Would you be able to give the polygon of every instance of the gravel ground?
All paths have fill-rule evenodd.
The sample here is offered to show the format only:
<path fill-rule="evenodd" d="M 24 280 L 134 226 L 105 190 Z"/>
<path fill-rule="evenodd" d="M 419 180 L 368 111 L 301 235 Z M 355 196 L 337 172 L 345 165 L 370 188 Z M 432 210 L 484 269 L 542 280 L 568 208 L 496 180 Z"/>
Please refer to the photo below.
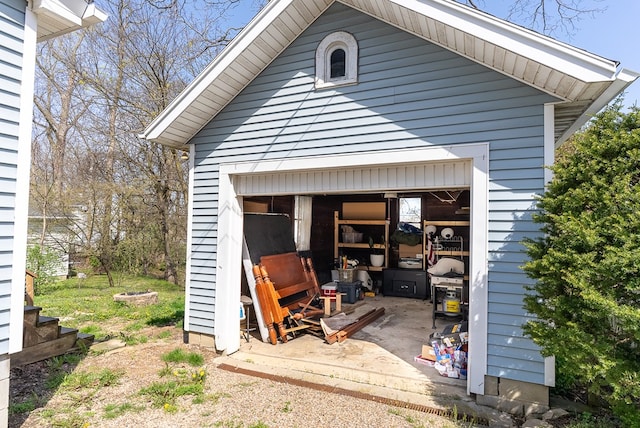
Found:
<path fill-rule="evenodd" d="M 11 389 L 11 404 L 36 401 L 36 408 L 30 411 L 11 415 L 9 427 L 154 427 L 231 427 L 236 428 L 329 427 L 472 427 L 469 423 L 455 423 L 447 418 L 410 409 L 405 409 L 371 401 L 227 371 L 217 368 L 215 353 L 208 349 L 182 343 L 181 332 L 174 332 L 170 338 L 158 339 L 148 343 L 125 347 L 99 355 L 88 355 L 76 366 L 62 366 L 67 371 L 75 374 L 88 373 L 99 373 L 106 369 L 112 373 L 122 373 L 117 382 L 105 386 L 96 381 L 88 384 L 62 387 L 53 392 L 45 386 L 46 372 L 53 370 L 51 364 L 39 363 L 12 370 Z M 204 374 L 204 392 L 196 400 L 191 394 L 180 397 L 171 405 L 154 404 L 149 397 L 140 391 L 154 384 L 167 382 L 180 373 L 197 374 L 202 368 Z M 204 366 L 195 369 L 186 364 L 170 365 L 169 375 L 161 376 L 161 371 L 169 366 L 160 357 L 177 348 L 205 356 Z M 159 332 L 149 332 L 147 336 L 152 337 Z"/>

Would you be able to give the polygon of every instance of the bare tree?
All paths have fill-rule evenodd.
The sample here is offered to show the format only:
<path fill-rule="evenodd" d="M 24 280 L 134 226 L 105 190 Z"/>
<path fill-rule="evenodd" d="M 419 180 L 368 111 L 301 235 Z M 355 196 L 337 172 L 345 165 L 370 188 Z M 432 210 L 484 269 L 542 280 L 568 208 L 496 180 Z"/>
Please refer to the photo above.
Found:
<path fill-rule="evenodd" d="M 147 273 L 162 271 L 163 278 L 179 283 L 185 257 L 187 193 L 187 170 L 179 151 L 141 140 L 136 137 L 170 102 L 217 54 L 239 30 L 228 25 L 225 17 L 239 7 L 257 9 L 267 4 L 266 0 L 101 0 L 100 5 L 109 15 L 108 21 L 83 32 L 68 35 L 40 45 L 48 54 L 39 55 L 36 101 L 32 190 L 32 207 L 37 208 L 43 219 L 41 243 L 49 227 L 46 218 L 64 216 L 72 237 L 69 243 L 109 276 L 110 284 L 115 284 L 110 272 L 120 270 Z M 512 0 L 509 18 L 545 33 L 573 30 L 582 17 L 604 10 L 591 5 L 601 4 L 602 0 Z M 481 10 L 486 0 L 459 0 Z"/>
<path fill-rule="evenodd" d="M 135 137 L 218 52 L 229 40 L 230 31 L 219 31 L 215 24 L 221 22 L 227 2 L 220 2 L 220 11 L 210 6 L 205 11 L 196 9 L 204 2 L 167 2 L 160 8 L 146 0 L 112 0 L 100 3 L 110 16 L 109 20 L 76 38 L 60 38 L 72 48 L 62 49 L 53 44 L 43 47 L 56 52 L 55 62 L 41 65 L 41 76 L 38 87 L 37 141 L 34 159 L 33 194 L 43 208 L 55 200 L 56 212 L 64 214 L 80 251 L 109 276 L 110 285 L 115 285 L 112 272 L 122 270 L 149 273 L 160 271 L 167 280 L 179 283 L 181 264 L 185 260 L 187 168 L 180 158 L 181 152 L 141 140 Z"/>
<path fill-rule="evenodd" d="M 526 27 L 548 35 L 554 35 L 565 34 L 571 36 L 577 31 L 579 22 L 586 18 L 592 18 L 607 9 L 604 0 L 512 0 L 507 15 L 503 17 L 512 22 L 520 24 Z M 457 0 L 479 10 L 486 10 L 490 9 L 487 5 L 486 0 Z"/>

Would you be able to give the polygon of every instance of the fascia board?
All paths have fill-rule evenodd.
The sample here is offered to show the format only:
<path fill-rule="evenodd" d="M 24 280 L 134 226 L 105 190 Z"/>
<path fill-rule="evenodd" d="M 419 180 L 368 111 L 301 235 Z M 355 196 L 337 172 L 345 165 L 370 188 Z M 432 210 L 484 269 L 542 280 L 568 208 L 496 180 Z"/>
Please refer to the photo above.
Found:
<path fill-rule="evenodd" d="M 59 24 L 59 31 L 46 34 L 38 38 L 39 41 L 50 39 L 105 21 L 108 16 L 105 12 L 97 8 L 93 2 L 89 4 L 84 0 L 35 0 L 32 5 L 31 10 L 38 16 L 46 17 L 54 21 Z"/>
<path fill-rule="evenodd" d="M 83 26 L 85 27 L 100 23 L 105 21 L 108 17 L 107 13 L 99 9 L 95 5 L 95 3 L 90 3 L 86 8 L 82 16 Z"/>
<path fill-rule="evenodd" d="M 535 32 L 500 19 L 491 15 L 451 1 L 435 0 L 426 1 L 410 0 L 386 0 L 402 7 L 410 9 L 483 40 L 540 63 L 585 82 L 595 82 L 607 80 L 613 80 L 618 65 L 615 61 L 609 60 Z"/>
<path fill-rule="evenodd" d="M 606 106 L 617 96 L 636 80 L 640 77 L 640 73 L 626 69 L 621 69 L 612 84 L 592 103 L 587 107 L 583 113 L 563 134 L 555 143 L 556 148 L 563 144 L 568 138 L 576 132 Z"/>
<path fill-rule="evenodd" d="M 65 27 L 73 27 L 82 25 L 81 15 L 75 13 L 61 2 L 57 0 L 34 0 L 32 7 L 32 11 L 38 15 L 42 14 L 46 15 L 60 23 Z"/>

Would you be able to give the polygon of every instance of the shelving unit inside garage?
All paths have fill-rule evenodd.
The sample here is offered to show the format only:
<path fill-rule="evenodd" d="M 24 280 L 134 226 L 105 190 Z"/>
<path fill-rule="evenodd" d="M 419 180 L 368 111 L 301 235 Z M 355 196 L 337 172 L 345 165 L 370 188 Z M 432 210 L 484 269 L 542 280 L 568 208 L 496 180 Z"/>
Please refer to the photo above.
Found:
<path fill-rule="evenodd" d="M 464 319 L 468 313 L 468 288 L 469 278 L 468 274 L 469 258 L 469 221 L 424 220 L 423 229 L 423 247 L 424 255 L 423 259 L 424 269 L 428 270 L 428 226 L 433 226 L 437 228 L 433 243 L 434 247 L 433 252 L 437 262 L 444 258 L 450 258 L 462 261 L 464 268 L 464 272 L 458 276 L 449 274 L 443 275 L 430 274 L 429 278 L 433 308 L 433 328 L 436 328 L 435 321 L 437 316 L 460 316 Z M 455 233 L 449 238 L 442 237 L 440 233 L 445 228 L 451 228 Z"/>
<path fill-rule="evenodd" d="M 372 266 L 367 264 L 359 266 L 359 269 L 366 269 L 370 271 L 381 271 L 388 266 L 389 254 L 389 220 L 344 219 L 340 218 L 340 211 L 334 211 L 334 256 L 336 259 L 352 250 L 353 255 L 364 255 L 368 256 L 374 251 L 382 251 L 384 255 L 384 262 L 382 266 Z M 358 230 L 362 230 L 362 237 L 356 242 L 344 242 L 341 225 L 348 225 Z M 369 244 L 369 236 L 380 237 L 380 240 L 385 242 L 375 242 L 372 249 Z"/>

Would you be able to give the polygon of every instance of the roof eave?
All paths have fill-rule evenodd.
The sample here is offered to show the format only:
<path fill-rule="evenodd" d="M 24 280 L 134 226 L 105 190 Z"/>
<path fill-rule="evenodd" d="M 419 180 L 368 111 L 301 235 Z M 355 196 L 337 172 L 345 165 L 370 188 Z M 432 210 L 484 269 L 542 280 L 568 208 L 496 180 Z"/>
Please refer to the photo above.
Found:
<path fill-rule="evenodd" d="M 618 63 L 593 54 L 455 2 L 447 0 L 316 0 L 312 3 L 320 10 L 313 19 L 321 15 L 322 11 L 337 1 L 417 36 L 436 44 L 512 77 L 562 100 L 566 103 L 590 101 L 589 91 L 598 93 L 606 83 L 612 84 L 602 92 L 610 95 L 620 85 L 615 85 Z M 201 117 L 190 125 L 180 124 L 182 115 L 188 114 L 188 109 L 203 97 L 209 88 L 213 89 L 217 78 L 225 74 L 227 68 L 242 56 L 245 49 L 249 48 L 290 6 L 293 10 L 299 0 L 271 0 L 234 39 L 144 130 L 138 137 L 176 148 L 182 147 L 222 110 L 250 81 L 243 82 L 244 86 L 234 94 L 217 97 L 217 107 L 211 107 L 208 118 Z M 510 74 L 493 60 L 480 53 L 468 52 L 463 47 L 457 46 L 455 39 L 447 39 L 447 32 L 431 34 L 426 25 L 416 25 L 415 18 L 436 21 L 453 31 L 469 35 L 491 47 L 509 52 L 523 59 L 533 69 L 537 67 L 556 73 L 553 77 L 538 83 L 535 76 Z M 290 44 L 298 35 L 282 36 L 279 42 L 284 45 Z M 557 74 L 567 78 L 556 78 Z M 607 97 L 599 96 L 597 101 Z"/>
<path fill-rule="evenodd" d="M 640 73 L 626 69 L 621 69 L 617 74 L 615 79 L 603 93 L 592 102 L 574 122 L 572 126 L 568 127 L 562 135 L 556 140 L 555 147 L 557 148 L 565 142 L 572 135 L 579 130 L 589 121 L 636 80 L 640 77 Z"/>
<path fill-rule="evenodd" d="M 539 63 L 555 68 L 559 71 L 587 82 L 611 79 L 615 73 L 618 63 L 536 32 L 457 2 L 448 0 L 431 0 L 427 2 L 423 0 L 386 0 L 402 8 L 418 12 L 428 17 L 512 52 L 526 53 L 528 58 Z M 365 5 L 369 3 L 362 0 L 337 0 L 342 3 L 355 8 L 371 15 L 371 10 L 367 10 Z M 398 26 L 397 23 L 386 21 L 392 25 Z M 432 39 L 435 44 L 439 41 Z"/>
<path fill-rule="evenodd" d="M 271 22 L 291 4 L 293 0 L 269 1 L 260 11 L 240 32 L 190 84 L 186 86 L 180 94 L 150 123 L 138 137 L 176 148 L 182 147 L 187 142 L 177 142 L 161 137 L 166 130 L 195 99 L 243 52 L 267 26 Z M 198 132 L 200 127 L 193 135 Z"/>
<path fill-rule="evenodd" d="M 34 0 L 31 4 L 31 9 L 38 17 L 38 34 L 37 41 L 39 42 L 50 39 L 105 21 L 109 15 L 96 7 L 94 3 L 83 0 Z"/>

